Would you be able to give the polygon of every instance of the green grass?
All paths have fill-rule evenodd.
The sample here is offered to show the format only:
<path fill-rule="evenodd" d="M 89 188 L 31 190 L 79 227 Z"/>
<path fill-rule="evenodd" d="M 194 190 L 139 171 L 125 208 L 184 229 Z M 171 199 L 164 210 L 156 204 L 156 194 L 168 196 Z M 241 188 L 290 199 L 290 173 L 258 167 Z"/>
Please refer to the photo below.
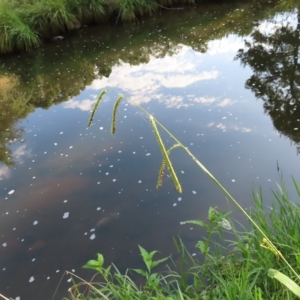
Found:
<path fill-rule="evenodd" d="M 18 50 L 28 50 L 37 46 L 40 44 L 40 40 L 36 31 L 30 27 L 18 12 L 18 10 L 11 9 L 11 6 L 6 3 L 0 3 L 0 53 L 7 53 Z"/>
<path fill-rule="evenodd" d="M 215 208 L 210 208 L 207 220 L 197 220 L 186 222 L 201 226 L 207 230 L 207 236 L 195 243 L 198 251 L 197 259 L 189 253 L 178 236 L 174 244 L 181 257 L 180 263 L 176 265 L 171 258 L 154 260 L 157 251 L 149 252 L 139 246 L 141 255 L 145 265 L 144 269 L 137 270 L 129 269 L 122 275 L 115 265 L 104 267 L 104 258 L 98 253 L 98 259 L 89 261 L 84 267 L 97 271 L 98 275 L 92 282 L 87 282 L 72 275 L 74 282 L 69 299 L 84 299 L 88 300 L 103 299 L 189 299 L 211 299 L 216 300 L 231 299 L 255 300 L 270 299 L 276 300 L 289 299 L 298 299 L 295 295 L 280 283 L 268 276 L 268 269 L 275 268 L 295 280 L 294 274 L 286 266 L 284 262 L 270 251 L 261 246 L 262 237 L 253 226 L 239 230 L 234 229 L 236 222 L 230 218 L 229 213 L 221 213 Z M 274 195 L 273 208 L 266 209 L 262 196 L 261 189 L 257 194 L 253 194 L 254 200 L 254 205 L 250 214 L 254 221 L 274 240 L 276 245 L 294 268 L 299 271 L 300 265 L 299 257 L 300 207 L 300 194 L 296 199 L 290 200 L 286 192 L 283 181 Z M 141 286 L 136 285 L 134 281 L 136 273 L 145 278 L 145 283 Z M 231 240 L 225 239 L 224 232 L 231 232 Z M 156 271 L 157 265 L 165 266 L 164 270 Z M 214 242 L 216 236 L 222 237 L 220 243 Z M 299 185 L 294 181 L 295 189 L 299 192 Z M 229 223 L 232 229 L 228 230 Z"/>

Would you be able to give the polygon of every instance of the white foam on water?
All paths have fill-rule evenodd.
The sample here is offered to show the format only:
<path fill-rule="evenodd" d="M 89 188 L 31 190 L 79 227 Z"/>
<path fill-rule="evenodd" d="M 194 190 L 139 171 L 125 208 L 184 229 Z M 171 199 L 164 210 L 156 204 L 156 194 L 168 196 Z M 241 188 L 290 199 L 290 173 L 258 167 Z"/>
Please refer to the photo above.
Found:
<path fill-rule="evenodd" d="M 180 197 L 179 196 L 178 201 L 181 201 L 183 199 Z"/>
<path fill-rule="evenodd" d="M 96 236 L 95 234 L 92 234 L 90 237 L 91 240 L 94 240 Z"/>
<path fill-rule="evenodd" d="M 29 283 L 33 282 L 35 280 L 34 277 L 35 276 L 31 276 L 29 280 Z"/>
<path fill-rule="evenodd" d="M 63 203 L 67 203 L 68 201 L 69 200 L 64 200 Z"/>
<path fill-rule="evenodd" d="M 7 243 L 3 243 L 2 245 L 3 247 L 7 247 Z"/>
<path fill-rule="evenodd" d="M 65 219 L 69 217 L 69 212 L 65 212 L 62 218 Z"/>
<path fill-rule="evenodd" d="M 15 191 L 16 190 L 12 190 L 8 192 L 9 195 L 13 194 Z"/>
<path fill-rule="evenodd" d="M 147 153 L 146 156 L 150 156 L 151 154 L 152 153 Z"/>
<path fill-rule="evenodd" d="M 173 205 L 174 207 L 177 206 L 177 203 L 174 203 Z"/>
<path fill-rule="evenodd" d="M 37 225 L 38 223 L 38 221 L 34 221 L 33 224 L 33 225 Z"/>
<path fill-rule="evenodd" d="M 101 209 L 101 207 L 97 207 L 97 211 L 100 211 Z"/>
<path fill-rule="evenodd" d="M 192 193 L 194 194 L 198 193 L 197 192 L 193 190 Z"/>

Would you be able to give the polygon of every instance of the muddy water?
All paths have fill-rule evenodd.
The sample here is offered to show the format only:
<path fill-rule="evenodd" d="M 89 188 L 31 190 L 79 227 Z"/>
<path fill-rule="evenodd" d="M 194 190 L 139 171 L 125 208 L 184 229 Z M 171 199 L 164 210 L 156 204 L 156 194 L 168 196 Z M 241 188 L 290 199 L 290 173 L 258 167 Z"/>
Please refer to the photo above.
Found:
<path fill-rule="evenodd" d="M 206 219 L 208 208 L 217 206 L 219 210 L 232 209 L 239 222 L 244 220 L 227 201 L 225 197 L 181 149 L 175 149 L 170 156 L 183 188 L 182 195 L 176 192 L 169 174 L 165 174 L 162 186 L 158 191 L 155 187 L 162 157 L 147 116 L 136 106 L 122 100 L 117 112 L 116 135 L 110 134 L 113 104 L 120 92 L 145 108 L 168 128 L 220 181 L 246 208 L 252 205 L 251 190 L 262 185 L 267 203 L 271 201 L 271 188 L 275 189 L 281 173 L 286 176 L 288 188 L 291 173 L 299 180 L 300 119 L 299 108 L 299 28 L 296 9 L 274 8 L 274 4 L 261 5 L 254 3 L 205 7 L 205 14 L 201 8 L 170 12 L 156 16 L 154 20 L 142 20 L 139 24 L 113 25 L 86 28 L 71 34 L 62 41 L 28 53 L 1 58 L 0 87 L 0 205 L 1 209 L 0 226 L 0 292 L 14 299 L 51 299 L 65 270 L 72 270 L 79 275 L 89 279 L 94 273 L 80 267 L 98 252 L 103 254 L 108 265 L 112 261 L 121 269 L 142 266 L 138 252 L 138 244 L 149 250 L 160 249 L 162 257 L 171 254 L 177 259 L 172 237 L 180 235 L 192 252 L 201 259 L 193 246 L 206 232 L 182 222 L 191 219 Z M 109 89 L 100 105 L 91 127 L 86 126 L 98 94 L 105 88 Z M 67 294 L 69 277 L 64 277 L 54 299 L 60 299 Z M 162 136 L 167 149 L 175 143 L 162 131 Z"/>

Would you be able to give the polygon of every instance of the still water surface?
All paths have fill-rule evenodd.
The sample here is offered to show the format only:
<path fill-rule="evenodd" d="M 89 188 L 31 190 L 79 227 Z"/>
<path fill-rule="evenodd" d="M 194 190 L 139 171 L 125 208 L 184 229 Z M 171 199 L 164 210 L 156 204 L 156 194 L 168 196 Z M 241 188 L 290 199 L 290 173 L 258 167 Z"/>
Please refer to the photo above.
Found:
<path fill-rule="evenodd" d="M 229 5 L 220 7 L 208 7 L 205 15 L 196 9 L 180 12 L 171 12 L 136 25 L 93 27 L 75 33 L 60 43 L 49 44 L 45 48 L 17 56 L 1 58 L 0 173 L 1 240 L 0 245 L 0 292 L 15 299 L 51 299 L 64 270 L 72 270 L 88 279 L 93 273 L 80 267 L 98 252 L 103 253 L 107 264 L 113 262 L 121 269 L 142 266 L 138 253 L 138 244 L 149 250 L 160 249 L 162 257 L 171 254 L 176 258 L 172 237 L 179 234 L 193 254 L 195 242 L 206 233 L 182 222 L 191 219 L 205 219 L 210 205 L 224 211 L 230 209 L 225 197 L 181 149 L 172 151 L 171 158 L 183 188 L 183 194 L 177 193 L 169 176 L 164 176 L 162 189 L 155 189 L 161 157 L 148 117 L 135 106 L 122 101 L 118 109 L 116 134 L 112 137 L 110 130 L 113 104 L 120 91 L 145 108 L 167 127 L 220 181 L 245 208 L 251 207 L 251 188 L 263 187 L 267 205 L 271 200 L 271 188 L 275 189 L 281 172 L 286 177 L 288 188 L 291 173 L 299 182 L 300 110 L 299 28 L 296 10 L 276 12 L 272 6 L 266 8 Z M 110 90 L 99 107 L 91 127 L 86 127 L 91 110 L 99 93 L 104 87 Z M 65 276 L 55 299 L 65 297 L 70 284 Z M 170 147 L 174 144 L 168 135 L 162 133 L 166 146 Z M 238 213 L 234 212 L 235 219 L 244 220 Z"/>

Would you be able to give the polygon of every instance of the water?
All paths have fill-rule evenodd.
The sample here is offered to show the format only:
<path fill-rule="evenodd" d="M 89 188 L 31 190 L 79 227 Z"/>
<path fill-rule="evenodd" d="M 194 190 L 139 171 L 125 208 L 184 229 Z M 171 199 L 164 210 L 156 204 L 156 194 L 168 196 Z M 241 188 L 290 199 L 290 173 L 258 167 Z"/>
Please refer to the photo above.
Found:
<path fill-rule="evenodd" d="M 207 6 L 205 15 L 198 9 L 170 12 L 135 25 L 92 27 L 72 34 L 60 43 L 54 43 L 28 53 L 1 59 L 0 84 L 1 88 L 0 141 L 0 201 L 1 213 L 0 270 L 1 294 L 17 299 L 51 299 L 65 270 L 71 270 L 88 279 L 94 274 L 80 267 L 99 252 L 104 255 L 106 263 L 114 262 L 122 271 L 129 267 L 142 267 L 137 244 L 149 250 L 159 249 L 162 257 L 173 253 L 174 260 L 178 258 L 171 238 L 180 235 L 192 253 L 196 252 L 194 246 L 205 232 L 183 221 L 193 219 L 206 219 L 208 208 L 212 206 L 224 211 L 233 209 L 235 218 L 246 223 L 216 187 L 181 149 L 174 149 L 170 156 L 183 188 L 183 194 L 176 193 L 170 176 L 165 174 L 162 187 L 157 191 L 155 187 L 162 157 L 147 116 L 137 107 L 123 100 L 118 108 L 116 135 L 110 134 L 113 105 L 120 91 L 145 108 L 178 138 L 220 181 L 246 209 L 252 205 L 251 189 L 262 185 L 267 205 L 271 200 L 271 188 L 275 189 L 281 173 L 286 177 L 288 188 L 291 173 L 299 182 L 299 59 L 299 35 L 296 10 L 287 11 L 254 5 L 231 4 L 220 6 Z M 111 90 L 104 98 L 95 116 L 92 126 L 87 125 L 91 110 L 99 93 L 104 87 Z M 69 284 L 67 275 L 63 279 L 55 299 L 66 297 Z M 171 147 L 174 143 L 169 136 L 161 131 L 166 147 Z"/>

